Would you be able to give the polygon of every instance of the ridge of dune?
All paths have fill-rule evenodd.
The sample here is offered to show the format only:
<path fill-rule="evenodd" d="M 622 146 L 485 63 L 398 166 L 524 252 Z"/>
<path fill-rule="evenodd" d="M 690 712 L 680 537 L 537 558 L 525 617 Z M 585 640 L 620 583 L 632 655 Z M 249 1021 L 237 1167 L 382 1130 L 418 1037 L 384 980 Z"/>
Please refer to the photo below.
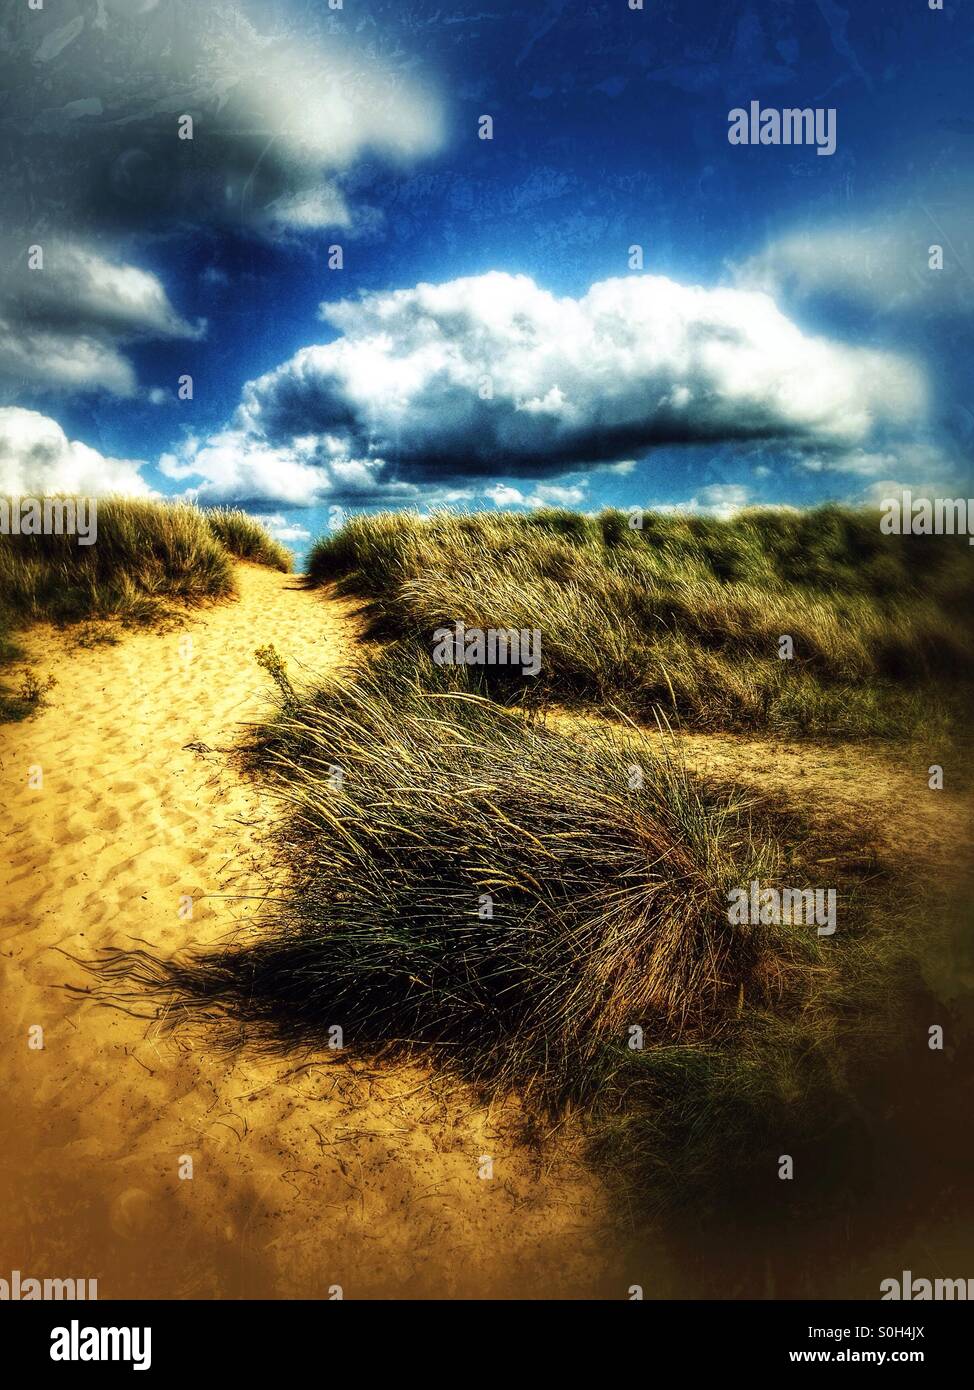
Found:
<path fill-rule="evenodd" d="M 125 633 L 117 645 L 78 650 L 55 628 L 35 627 L 22 642 L 35 665 L 59 680 L 49 704 L 25 723 L 0 726 L 0 854 L 6 887 L 0 906 L 0 1015 L 6 1063 L 1 1109 L 5 1139 L 0 1166 L 0 1272 L 16 1268 L 40 1277 L 98 1278 L 99 1297 L 323 1297 L 339 1285 L 344 1296 L 567 1296 L 592 1294 L 606 1273 L 607 1202 L 601 1186 L 562 1133 L 536 1146 L 519 1142 L 516 1106 L 480 1105 L 465 1089 L 414 1066 L 368 1066 L 334 1053 L 311 1059 L 222 1052 L 199 1026 L 170 1034 L 86 995 L 91 977 L 72 958 L 143 941 L 158 955 L 214 941 L 253 915 L 281 872 L 264 841 L 277 810 L 269 793 L 227 757 L 242 729 L 269 708 L 272 685 L 252 654 L 271 643 L 289 663 L 309 672 L 351 664 L 357 632 L 353 606 L 272 570 L 239 564 L 239 600 L 195 611 L 171 631 Z M 37 1026 L 43 1028 L 43 1050 L 27 1044 Z M 481 1178 L 483 1156 L 493 1160 L 493 1178 Z"/>

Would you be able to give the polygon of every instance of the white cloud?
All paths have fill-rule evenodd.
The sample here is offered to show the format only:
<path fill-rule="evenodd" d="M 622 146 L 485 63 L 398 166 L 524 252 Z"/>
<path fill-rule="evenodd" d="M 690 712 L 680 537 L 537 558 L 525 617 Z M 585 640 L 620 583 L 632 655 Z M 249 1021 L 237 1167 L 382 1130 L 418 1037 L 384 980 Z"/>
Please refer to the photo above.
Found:
<path fill-rule="evenodd" d="M 419 500 L 419 490 L 411 484 L 385 481 L 386 464 L 380 459 L 359 460 L 330 449 L 328 441 L 303 437 L 275 447 L 231 428 L 202 442 L 192 436 L 175 452 L 165 453 L 159 460 L 160 471 L 173 481 L 187 483 L 185 495 L 208 505 L 235 503 L 277 503 L 305 508 L 326 501 L 388 502 L 409 503 Z"/>
<path fill-rule="evenodd" d="M 738 484 L 716 484 L 705 487 L 687 501 L 675 504 L 656 504 L 653 509 L 666 513 L 712 516 L 722 520 L 730 519 L 740 511 L 751 508 L 774 511 L 794 512 L 799 509 L 789 504 L 755 499 L 748 487 Z"/>
<path fill-rule="evenodd" d="M 507 484 L 499 483 L 485 489 L 483 495 L 499 507 L 526 506 L 535 508 L 549 506 L 580 507 L 587 497 L 587 479 L 573 485 L 538 485 L 529 495 Z"/>
<path fill-rule="evenodd" d="M 702 509 L 713 511 L 717 515 L 728 516 L 748 505 L 751 498 L 750 490 L 746 486 L 739 484 L 715 484 L 704 487 L 698 495 L 699 504 Z"/>
<path fill-rule="evenodd" d="M 531 505 L 543 505 L 578 506 L 585 500 L 587 491 L 587 481 L 575 485 L 565 486 L 540 484 L 535 488 L 531 501 Z"/>
<path fill-rule="evenodd" d="M 827 447 L 848 446 L 865 439 L 876 424 L 914 423 L 926 406 L 925 382 L 915 365 L 893 354 L 847 346 L 803 333 L 764 293 L 686 286 L 649 274 L 598 282 L 580 299 L 555 297 L 525 276 L 493 273 L 322 305 L 322 317 L 341 334 L 334 342 L 302 349 L 281 367 L 246 385 L 234 428 L 255 446 L 277 448 L 299 437 L 328 440 L 349 458 L 383 460 L 410 481 L 494 474 L 545 477 L 667 443 L 775 439 Z"/>
<path fill-rule="evenodd" d="M 906 489 L 916 496 L 926 498 L 969 496 L 971 491 L 970 464 L 946 448 L 934 443 L 920 441 L 908 446 L 886 450 L 864 456 L 859 469 L 851 469 L 864 481 L 861 490 L 851 492 L 844 500 L 853 505 L 878 505 L 883 499 L 900 495 Z"/>
<path fill-rule="evenodd" d="M 443 134 L 439 101 L 414 77 L 402 55 L 382 59 L 377 41 L 359 49 L 307 15 L 271 18 L 257 0 L 170 0 L 158 6 L 147 0 L 98 0 L 65 20 L 61 7 L 17 5 L 4 17 L 0 77 L 8 101 L 0 118 L 0 144 L 17 152 L 3 172 L 4 226 L 18 228 L 17 238 L 0 242 L 0 386 L 21 390 L 106 391 L 123 397 L 136 393 L 135 372 L 122 347 L 137 336 L 192 337 L 200 331 L 176 314 L 158 277 L 130 263 L 129 243 L 198 227 L 242 228 L 266 236 L 375 227 L 379 213 L 350 199 L 347 177 L 368 158 L 401 163 L 437 149 Z M 26 246 L 43 247 L 45 270 L 27 271 Z M 183 118 L 193 119 L 192 139 L 179 139 Z"/>
<path fill-rule="evenodd" d="M 733 269 L 739 287 L 766 291 L 775 297 L 792 296 L 801 299 L 827 294 L 886 313 L 921 307 L 952 312 L 974 303 L 974 285 L 958 249 L 966 244 L 972 209 L 967 201 L 954 208 L 932 210 L 920 206 L 855 223 L 827 224 L 788 232 Z M 943 253 L 943 268 L 930 268 L 930 248 L 939 245 Z"/>
<path fill-rule="evenodd" d="M 279 541 L 302 541 L 311 539 L 311 531 L 299 523 L 291 523 L 287 517 L 281 514 L 272 515 L 260 515 L 259 519 L 272 536 Z"/>
<path fill-rule="evenodd" d="M 654 509 L 666 513 L 687 513 L 711 515 L 721 519 L 728 519 L 741 510 L 754 504 L 749 488 L 741 484 L 713 484 L 705 487 L 687 501 L 681 503 L 656 505 Z"/>
<path fill-rule="evenodd" d="M 69 440 L 59 424 L 37 412 L 17 407 L 0 407 L 0 493 L 15 496 L 41 496 L 59 492 L 95 497 L 109 495 L 150 496 L 153 492 L 140 474 L 141 462 L 107 457 L 80 442 Z"/>
<path fill-rule="evenodd" d="M 895 480 L 890 478 L 875 482 L 844 499 L 849 505 L 858 506 L 880 507 L 887 499 L 902 499 L 904 492 L 909 492 L 914 499 L 932 501 L 949 497 L 967 495 L 967 489 L 954 489 L 948 484 L 939 486 L 929 483 L 921 483 L 911 480 Z"/>
<path fill-rule="evenodd" d="M 892 446 L 871 449 L 859 448 L 822 454 L 797 455 L 796 461 L 799 468 L 811 472 L 846 472 L 864 479 L 895 475 L 913 478 L 915 483 L 928 482 L 932 479 L 945 481 L 961 477 L 966 469 L 960 460 L 939 443 L 921 440 L 912 440 Z"/>
<path fill-rule="evenodd" d="M 135 393 L 135 373 L 119 347 L 138 338 L 199 338 L 203 326 L 191 326 L 174 310 L 158 277 L 135 266 L 110 261 L 81 242 L 60 238 L 42 240 L 43 264 L 31 270 L 25 246 L 14 250 L 9 237 L 3 245 L 4 270 L 0 278 L 0 381 L 68 392 L 103 391 L 123 397 Z"/>
<path fill-rule="evenodd" d="M 113 335 L 145 334 L 154 337 L 198 337 L 203 330 L 186 322 L 173 308 L 157 276 L 134 266 L 109 260 L 81 242 L 61 239 L 43 241 L 43 269 L 28 270 L 26 254 L 22 265 L 4 280 L 5 299 L 26 314 L 53 323 L 81 319 Z"/>
<path fill-rule="evenodd" d="M 484 496 L 493 502 L 498 507 L 522 506 L 527 504 L 527 499 L 521 491 L 506 484 L 499 483 L 485 489 Z"/>

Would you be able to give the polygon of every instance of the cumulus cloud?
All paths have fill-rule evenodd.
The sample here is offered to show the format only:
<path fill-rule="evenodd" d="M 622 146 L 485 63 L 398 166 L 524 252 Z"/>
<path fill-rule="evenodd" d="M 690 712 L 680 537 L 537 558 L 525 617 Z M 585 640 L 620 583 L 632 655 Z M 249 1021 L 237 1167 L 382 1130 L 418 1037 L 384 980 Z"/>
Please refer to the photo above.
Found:
<path fill-rule="evenodd" d="M 715 516 L 721 519 L 728 519 L 742 509 L 755 504 L 749 488 L 742 484 L 712 484 L 703 488 L 686 502 L 674 504 L 657 505 L 655 509 L 667 513 L 689 513 Z"/>
<path fill-rule="evenodd" d="M 292 522 L 285 516 L 281 514 L 259 515 L 262 523 L 274 539 L 284 542 L 294 542 L 311 540 L 311 532 L 300 523 Z"/>
<path fill-rule="evenodd" d="M 507 484 L 499 483 L 485 489 L 484 496 L 493 502 L 498 507 L 504 508 L 514 506 L 543 507 L 547 506 L 580 507 L 587 497 L 587 480 L 577 484 L 562 486 L 541 484 L 528 494 Z"/>
<path fill-rule="evenodd" d="M 335 441 L 308 436 L 276 445 L 230 428 L 203 441 L 190 436 L 177 451 L 164 454 L 159 461 L 160 472 L 173 481 L 186 483 L 185 495 L 207 504 L 267 505 L 271 503 L 305 507 L 323 502 L 390 503 L 405 505 L 419 500 L 419 488 L 406 482 L 388 479 L 386 465 L 379 459 L 356 459 L 343 454 Z"/>
<path fill-rule="evenodd" d="M 19 152 L 5 178 L 6 213 L 25 226 L 48 214 L 60 223 L 166 228 L 205 223 L 244 225 L 269 233 L 281 228 L 349 227 L 355 218 L 342 179 L 362 158 L 410 159 L 435 149 L 442 137 L 439 103 L 414 79 L 401 55 L 385 60 L 372 51 L 358 51 L 308 16 L 271 22 L 256 0 L 171 0 L 156 6 L 141 0 L 100 0 L 65 21 L 63 6 L 16 7 L 7 18 L 0 67 L 4 90 L 15 95 L 0 128 Z M 193 140 L 177 139 L 179 118 L 193 117 Z"/>
<path fill-rule="evenodd" d="M 926 483 L 934 479 L 939 481 L 958 480 L 970 469 L 949 448 L 935 441 L 918 439 L 887 446 L 869 449 L 859 448 L 824 454 L 808 454 L 797 456 L 795 461 L 800 469 L 814 473 L 829 472 L 847 473 L 864 479 L 889 477 L 895 475 L 911 478 L 914 483 Z"/>
<path fill-rule="evenodd" d="M 234 426 L 255 447 L 280 448 L 304 436 L 348 458 L 382 460 L 394 478 L 415 481 L 491 475 L 540 477 L 569 472 L 573 465 L 608 463 L 665 443 L 778 440 L 844 448 L 866 438 L 875 425 L 912 422 L 925 409 L 925 384 L 916 367 L 897 355 L 848 346 L 804 333 L 763 293 L 686 286 L 656 275 L 596 282 L 582 298 L 556 297 L 525 276 L 493 272 L 322 305 L 321 316 L 339 335 L 332 343 L 302 349 L 287 362 L 246 386 Z"/>
<path fill-rule="evenodd" d="M 928 440 L 918 440 L 902 447 L 878 449 L 847 460 L 845 470 L 858 480 L 858 486 L 853 485 L 844 500 L 853 505 L 878 505 L 885 498 L 896 496 L 907 489 L 918 497 L 970 496 L 972 484 L 970 462 L 946 445 Z"/>
<path fill-rule="evenodd" d="M 17 407 L 0 407 L 0 494 L 15 496 L 41 496 L 59 492 L 95 497 L 108 495 L 149 496 L 152 491 L 141 475 L 139 462 L 107 457 L 80 442 L 69 440 L 58 423 L 38 412 Z"/>
<path fill-rule="evenodd" d="M 728 516 L 750 504 L 751 498 L 750 490 L 743 484 L 715 484 L 702 488 L 696 500 L 700 508 L 711 511 L 716 515 Z"/>
<path fill-rule="evenodd" d="M 853 492 L 843 500 L 853 506 L 881 507 L 888 499 L 902 499 L 904 492 L 909 492 L 914 499 L 933 501 L 950 497 L 967 497 L 970 489 L 954 486 L 950 480 L 939 483 L 889 477 L 871 484 L 859 491 Z"/>
<path fill-rule="evenodd" d="M 414 78 L 402 54 L 384 61 L 374 48 L 357 50 L 310 16 L 271 20 L 256 0 L 165 0 L 97 0 L 84 6 L 9 7 L 0 48 L 0 85 L 8 98 L 0 117 L 0 144 L 5 150 L 0 228 L 0 385 L 19 390 L 106 391 L 123 397 L 136 391 L 135 373 L 123 347 L 136 336 L 189 337 L 201 331 L 175 312 L 158 277 L 130 263 L 132 235 L 162 237 L 196 228 L 235 228 L 266 236 L 373 227 L 380 214 L 352 200 L 345 182 L 366 158 L 401 162 L 435 150 L 442 136 L 439 102 Z M 26 270 L 27 245 L 42 246 L 45 271 Z"/>
<path fill-rule="evenodd" d="M 1 242 L 3 270 L 0 274 L 0 380 L 8 385 L 72 391 L 103 391 L 122 396 L 134 394 L 136 386 L 134 370 L 120 348 L 138 338 L 197 338 L 203 333 L 203 324 L 190 325 L 174 310 L 158 277 L 135 266 L 111 261 L 81 242 L 57 237 L 39 244 L 42 258 L 31 268 L 27 246 L 15 248 L 10 237 Z"/>

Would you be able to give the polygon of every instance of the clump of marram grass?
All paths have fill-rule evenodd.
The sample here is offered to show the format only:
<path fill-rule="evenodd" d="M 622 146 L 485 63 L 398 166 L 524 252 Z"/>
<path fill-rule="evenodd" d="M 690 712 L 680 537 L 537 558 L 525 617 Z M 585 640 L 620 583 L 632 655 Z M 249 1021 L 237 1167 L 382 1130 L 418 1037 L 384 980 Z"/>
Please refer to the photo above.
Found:
<path fill-rule="evenodd" d="M 293 556 L 287 548 L 272 538 L 264 525 L 241 509 L 215 507 L 206 509 L 204 514 L 211 531 L 230 553 L 236 557 L 289 573 L 293 567 Z"/>
<path fill-rule="evenodd" d="M 767 1005 L 751 996 L 718 1032 L 633 1051 L 614 1044 L 601 1053 L 601 1076 L 587 1117 L 592 1157 L 624 1189 L 628 1206 L 656 1212 L 684 1208 L 696 1222 L 719 1213 L 751 1235 L 777 1227 L 800 1212 L 841 1225 L 879 1190 L 900 1191 L 899 1151 L 908 1134 L 939 1133 L 938 1166 L 955 1130 L 958 1076 L 930 1065 L 915 1040 L 928 1037 L 929 1018 L 945 1018 L 966 1049 L 971 1035 L 971 998 L 957 995 L 953 981 L 971 960 L 970 901 L 962 882 L 924 883 L 912 875 L 879 876 L 872 870 L 856 881 L 840 871 L 848 892 L 839 931 L 828 948 L 833 968 L 809 967 L 803 988 L 782 1004 Z M 791 1154 L 800 1168 L 800 1182 L 778 1184 L 777 1171 L 781 1154 Z M 905 1095 L 912 1124 L 906 1134 L 894 1117 Z M 829 846 L 834 851 L 854 848 L 855 837 Z"/>
<path fill-rule="evenodd" d="M 608 511 L 595 518 L 548 509 L 528 515 L 439 513 L 427 518 L 407 513 L 352 517 L 338 533 L 315 544 L 307 562 L 311 582 L 337 581 L 340 591 L 366 597 L 373 632 L 430 651 L 434 631 L 457 622 L 485 629 L 536 629 L 542 634 L 541 674 L 518 685 L 510 670 L 499 666 L 486 671 L 492 690 L 528 701 L 622 708 L 634 717 L 651 720 L 659 711 L 694 727 L 836 735 L 891 735 L 944 729 L 974 679 L 974 631 L 969 617 L 974 597 L 974 564 L 968 548 L 953 537 L 883 536 L 877 514 L 821 507 L 811 512 L 745 512 L 731 521 L 643 513 L 641 530 L 630 529 L 626 514 Z M 793 657 L 779 657 L 781 637 L 791 638 Z"/>
<path fill-rule="evenodd" d="M 869 1171 L 852 1171 L 870 1137 L 868 1090 L 900 1030 L 891 1022 L 916 971 L 917 935 L 901 931 L 910 892 L 877 876 L 865 825 L 814 824 L 790 809 L 688 776 L 665 727 L 651 734 L 624 723 L 553 731 L 537 716 L 487 700 L 471 672 L 415 663 L 409 648 L 391 648 L 352 685 L 297 691 L 273 647 L 256 653 L 279 689 L 278 714 L 256 732 L 249 756 L 284 800 L 278 843 L 290 870 L 288 882 L 253 924 L 216 947 L 164 960 L 142 949 L 108 954 L 97 965 L 101 999 L 143 1011 L 154 1004 L 163 1022 L 206 1021 L 229 1041 L 311 1055 L 334 1045 L 338 1027 L 346 1056 L 421 1056 L 490 1093 L 516 1091 L 528 1117 L 570 1111 L 582 1126 L 591 1154 L 631 1211 L 763 1207 L 773 1155 L 840 1143 L 849 1201 L 868 1188 Z M 756 879 L 764 886 L 821 882 L 823 863 L 840 896 L 841 931 L 823 942 L 809 926 L 732 925 L 727 893 Z M 800 1200 L 813 1205 L 836 1193 L 805 1177 Z"/>
<path fill-rule="evenodd" d="M 423 1049 L 473 1082 L 518 1090 L 545 1106 L 590 1097 L 606 1044 L 625 1046 L 633 1026 L 654 1040 L 692 1036 L 747 999 L 776 993 L 815 943 L 802 929 L 731 926 L 726 891 L 755 875 L 772 882 L 778 853 L 772 839 L 755 833 L 747 805 L 728 796 L 709 796 L 683 769 L 664 737 L 654 754 L 604 730 L 568 737 L 478 695 L 459 673 L 414 670 L 393 660 L 382 662 L 347 688 L 332 686 L 291 704 L 264 733 L 257 755 L 293 808 L 285 840 L 293 886 L 250 940 L 166 964 L 128 953 L 103 967 L 110 978 L 169 993 L 184 1007 L 237 1019 L 277 1042 L 326 1046 L 336 1024 L 353 1050 Z"/>
<path fill-rule="evenodd" d="M 68 622 L 90 617 L 115 617 L 134 622 L 150 620 L 169 599 L 190 603 L 233 596 L 235 587 L 231 557 L 199 510 L 193 506 L 134 499 L 110 498 L 98 502 L 96 541 L 84 546 L 71 534 L 0 535 L 0 592 L 4 608 L 11 621 L 20 624 L 41 620 Z"/>
<path fill-rule="evenodd" d="M 80 618 L 111 616 L 137 621 L 151 616 L 167 599 L 191 603 L 235 594 L 232 557 L 247 559 L 287 570 L 291 558 L 259 523 L 242 512 L 213 509 L 205 511 L 189 504 L 109 497 L 97 503 L 97 537 L 93 544 L 81 545 L 72 534 L 0 534 L 0 592 L 5 613 L 13 620 L 73 621 Z"/>

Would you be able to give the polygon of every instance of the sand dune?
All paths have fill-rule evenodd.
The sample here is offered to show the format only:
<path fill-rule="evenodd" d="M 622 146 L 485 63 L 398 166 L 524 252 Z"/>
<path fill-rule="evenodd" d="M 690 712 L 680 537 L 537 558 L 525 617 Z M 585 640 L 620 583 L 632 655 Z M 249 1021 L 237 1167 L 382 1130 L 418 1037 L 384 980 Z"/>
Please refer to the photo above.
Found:
<path fill-rule="evenodd" d="M 270 570 L 239 566 L 240 602 L 211 607 L 170 632 L 125 634 L 118 645 L 68 651 L 64 634 L 35 628 L 26 641 L 36 666 L 59 679 L 49 706 L 25 724 L 0 726 L 2 860 L 6 889 L 1 906 L 4 1145 L 0 1171 L 0 1274 L 15 1268 L 38 1276 L 98 1278 L 100 1297 L 327 1296 L 336 1284 L 346 1295 L 578 1295 L 613 1286 L 614 1271 L 605 1250 L 605 1196 L 561 1134 L 538 1149 L 517 1142 L 515 1110 L 488 1110 L 415 1067 L 370 1069 L 328 1053 L 310 1067 L 304 1059 L 255 1060 L 243 1047 L 229 1057 L 201 1030 L 170 1035 L 85 996 L 91 978 L 73 959 L 141 938 L 162 954 L 215 939 L 256 912 L 279 872 L 264 839 L 277 810 L 262 788 L 243 778 L 226 752 L 269 704 L 270 682 L 252 655 L 264 643 L 310 670 L 338 667 L 352 658 L 356 627 L 349 607 Z M 44 1050 L 28 1048 L 29 1029 L 44 1028 Z M 481 1155 L 493 1158 L 493 1179 L 478 1177 Z M 178 1176 L 186 1155 L 194 1162 L 191 1181 Z"/>

